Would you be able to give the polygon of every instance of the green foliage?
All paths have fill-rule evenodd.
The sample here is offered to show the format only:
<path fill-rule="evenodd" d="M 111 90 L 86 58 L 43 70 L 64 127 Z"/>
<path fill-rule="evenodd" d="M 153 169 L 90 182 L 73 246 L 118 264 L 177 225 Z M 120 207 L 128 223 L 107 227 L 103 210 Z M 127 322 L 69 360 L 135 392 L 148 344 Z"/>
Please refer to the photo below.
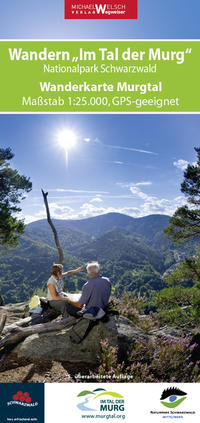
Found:
<path fill-rule="evenodd" d="M 0 284 L 0 291 L 4 298 L 6 303 L 10 302 L 12 303 L 25 301 L 40 290 L 42 291 L 42 296 L 47 295 L 47 281 L 50 276 L 50 269 L 52 264 L 57 261 L 57 249 L 44 244 L 30 241 L 29 239 L 24 236 L 19 239 L 19 246 L 15 249 L 11 249 L 1 254 L 0 259 L 0 267 L 1 271 Z M 79 282 L 81 286 L 86 282 L 87 278 L 86 273 L 79 273 L 79 274 L 71 276 L 65 279 L 66 283 L 66 290 L 71 292 L 72 284 L 75 289 L 75 291 L 79 289 Z M 66 254 L 64 260 L 64 268 L 69 270 L 77 267 L 82 264 L 78 259 Z"/>
<path fill-rule="evenodd" d="M 123 275 L 119 278 L 117 286 L 115 291 L 116 295 L 120 295 L 124 291 L 131 291 L 135 290 L 142 295 L 147 295 L 147 297 L 152 290 L 158 290 L 164 287 L 165 285 L 159 273 L 150 265 L 144 266 L 138 266 L 133 270 L 125 271 Z"/>
<path fill-rule="evenodd" d="M 99 365 L 97 373 L 98 373 L 98 380 L 97 378 L 96 382 L 101 382 L 101 378 L 99 378 L 99 376 L 105 377 L 106 374 L 107 378 L 104 381 L 110 382 L 113 381 L 113 376 L 115 382 L 121 382 L 121 379 L 118 379 L 123 372 L 124 368 L 124 364 L 119 364 L 118 361 L 118 352 L 117 348 L 110 345 L 108 339 L 105 339 L 101 341 L 101 352 L 98 358 L 99 358 Z"/>
<path fill-rule="evenodd" d="M 169 310 L 160 311 L 158 316 L 159 322 L 161 326 L 165 325 L 172 326 L 177 326 L 179 327 L 183 325 L 185 326 L 188 325 L 190 326 L 192 322 L 191 317 L 189 313 L 182 309 L 178 306 L 175 306 L 175 307 Z"/>
<path fill-rule="evenodd" d="M 164 325 L 181 327 L 184 326 L 191 327 L 200 325 L 200 291 L 197 287 L 185 288 L 179 285 L 178 286 L 162 289 L 160 292 L 152 291 L 149 299 L 147 296 L 139 297 L 136 291 L 124 293 L 121 298 L 121 299 L 113 297 L 112 302 L 114 309 L 118 309 L 119 314 L 128 318 L 146 333 L 148 333 L 154 329 L 161 327 Z M 144 313 L 149 313 L 145 315 Z"/>
<path fill-rule="evenodd" d="M 128 292 L 130 293 L 125 293 L 123 294 L 121 299 L 113 298 L 113 300 L 114 308 L 118 310 L 119 314 L 124 316 L 130 319 L 133 323 L 137 324 L 139 320 L 139 310 L 143 309 L 143 301 L 142 299 L 138 299 L 136 293 L 134 292 Z"/>
<path fill-rule="evenodd" d="M 33 293 L 35 295 L 39 296 L 41 298 L 42 297 L 46 297 L 47 293 L 46 290 L 38 287 L 38 289 L 37 287 Z"/>
<path fill-rule="evenodd" d="M 92 260 L 99 260 L 102 274 L 109 277 L 111 281 L 113 289 L 113 294 L 117 292 L 120 297 L 122 292 L 136 289 L 137 292 L 148 291 L 148 296 L 151 289 L 159 289 L 164 286 L 158 271 L 154 269 L 154 265 L 157 269 L 163 269 L 163 257 L 137 237 L 130 236 L 112 231 L 103 235 L 96 241 L 88 241 L 87 247 L 77 247 L 74 245 L 85 245 L 86 237 L 81 233 L 78 241 L 77 231 L 75 230 L 73 245 L 70 250 L 72 234 L 72 230 L 68 231 L 65 226 L 61 226 L 56 223 L 56 228 L 60 230 L 57 235 L 64 234 L 66 248 L 64 265 L 66 270 L 80 265 Z M 0 268 L 2 276 L 0 282 L 0 292 L 5 296 L 5 300 L 13 302 L 22 301 L 28 298 L 39 288 L 45 290 L 51 264 L 57 261 L 57 253 L 55 249 L 53 241 L 49 239 L 51 232 L 45 221 L 41 222 L 35 222 L 29 225 L 25 235 L 20 239 L 19 246 L 8 253 L 0 255 Z M 80 291 L 87 278 L 86 272 L 85 272 L 66 278 L 67 290 L 71 292 Z M 73 252 L 75 255 L 69 255 L 68 251 Z"/>
<path fill-rule="evenodd" d="M 167 288 L 166 288 L 157 293 L 154 298 L 154 304 L 158 312 L 157 317 L 160 326 L 167 324 L 167 325 L 172 326 L 180 326 L 184 325 L 187 326 L 196 325 L 198 326 L 200 322 L 200 290 L 195 287 L 189 288 L 185 288 L 179 285 Z M 156 318 L 156 314 L 154 314 L 154 322 Z"/>
<path fill-rule="evenodd" d="M 171 285 L 179 283 L 181 283 L 193 281 L 196 285 L 200 287 L 200 249 L 198 249 L 197 255 L 190 258 L 187 258 L 183 263 L 178 266 L 177 267 L 175 271 L 168 276 L 168 283 Z"/>
<path fill-rule="evenodd" d="M 127 270 L 133 269 L 133 265 L 136 266 L 147 265 L 151 264 L 157 271 L 161 271 L 164 269 L 163 262 L 163 257 L 159 252 L 148 246 L 143 238 L 133 234 L 129 234 L 119 229 L 114 229 L 106 232 L 96 239 L 88 244 L 87 248 L 83 247 L 72 250 L 75 254 L 75 255 L 83 258 L 85 262 L 90 261 L 97 260 L 101 262 L 103 266 L 109 267 L 109 270 L 112 272 L 115 280 L 115 274 L 119 280 L 121 265 L 122 265 L 124 269 L 127 265 Z"/>
<path fill-rule="evenodd" d="M 129 368 L 129 374 L 133 375 L 133 382 L 174 382 L 178 383 L 185 382 L 200 382 L 199 365 L 193 366 L 191 359 L 191 354 L 196 345 L 191 346 L 188 337 L 184 337 L 181 339 L 173 340 L 166 337 L 162 337 L 150 342 L 143 340 L 136 343 L 136 346 L 133 350 L 130 356 L 130 360 L 131 364 Z"/>
<path fill-rule="evenodd" d="M 199 366 L 199 362 L 194 366 L 191 360 L 191 354 L 195 347 L 195 344 L 191 345 L 188 337 L 187 336 L 180 339 L 170 339 L 166 337 L 157 338 L 152 341 L 147 341 L 145 338 L 139 341 L 133 346 L 127 363 L 118 364 L 118 352 L 117 348 L 110 346 L 107 339 L 101 342 L 102 351 L 99 358 L 100 359 L 100 363 L 97 374 L 106 377 L 105 381 L 110 382 L 123 382 L 121 381 L 140 383 L 162 382 L 175 383 L 185 383 L 200 382 Z M 101 382 L 101 379 L 97 378 L 96 382 Z"/>
<path fill-rule="evenodd" d="M 117 308 L 120 314 L 125 315 L 124 313 L 128 313 L 126 308 L 128 307 L 130 308 L 130 312 L 134 309 L 139 313 L 144 313 L 144 311 L 146 304 L 146 298 L 147 297 L 138 295 L 137 291 L 132 291 L 134 292 L 124 292 L 120 298 L 115 297 L 115 296 L 111 298 L 111 302 L 109 303 L 112 308 L 115 309 Z"/>
<path fill-rule="evenodd" d="M 186 204 L 185 206 L 178 208 L 170 220 L 169 227 L 165 230 L 165 234 L 173 239 L 174 244 L 179 244 L 196 238 L 198 239 L 200 235 L 200 210 L 193 209 L 195 210 L 190 209 Z"/>
<path fill-rule="evenodd" d="M 64 221 L 55 220 L 53 219 L 59 238 L 60 244 L 65 252 L 73 255 L 74 250 L 78 247 L 83 246 L 87 244 L 91 241 L 91 236 L 84 233 L 75 229 L 70 228 Z M 51 230 L 47 221 L 45 219 L 40 221 L 32 222 L 31 224 L 27 225 L 26 230 L 26 235 L 30 240 L 35 241 L 39 243 L 43 243 L 47 244 L 51 247 L 55 248 L 55 243 L 54 236 Z"/>
<path fill-rule="evenodd" d="M 112 285 L 112 294 L 121 297 L 124 292 L 136 292 L 137 296 L 148 296 L 148 305 L 146 301 L 146 309 L 152 310 L 150 302 L 152 294 L 168 285 L 162 277 L 163 272 L 177 260 L 176 255 L 181 256 L 177 248 L 178 254 L 174 254 L 173 246 L 168 247 L 164 239 L 162 244 L 161 230 L 168 220 L 168 216 L 148 216 L 144 218 L 136 219 L 118 214 L 109 215 L 96 217 L 93 223 L 93 218 L 80 221 L 64 221 L 58 220 L 54 221 L 65 256 L 64 266 L 66 270 L 86 264 L 90 260 L 98 260 L 101 265 L 101 273 L 110 278 Z M 58 256 L 51 230 L 46 220 L 41 220 L 27 225 L 25 234 L 20 238 L 18 247 L 0 255 L 0 291 L 5 297 L 6 302 L 13 302 L 27 300 L 38 289 L 46 290 L 46 282 L 49 276 L 49 270 L 53 262 L 57 262 Z M 67 290 L 71 292 L 81 291 L 84 283 L 88 280 L 86 271 L 66 278 Z M 99 231 L 98 221 L 100 220 L 100 230 L 105 231 L 110 224 L 114 226 L 118 222 L 120 227 L 102 233 L 96 238 L 92 233 L 95 229 Z M 184 255 L 194 254 L 195 246 L 183 246 Z M 159 239 L 158 248 L 153 247 L 155 239 Z M 130 232 L 134 229 L 138 234 Z M 146 230 L 147 236 L 143 237 Z"/>
<path fill-rule="evenodd" d="M 24 198 L 23 196 L 25 192 L 29 192 L 32 187 L 31 181 L 24 176 L 20 176 L 17 170 L 11 169 L 9 162 L 14 156 L 10 148 L 4 149 L 0 148 L 0 244 L 4 247 L 12 246 L 17 245 L 17 239 L 24 231 L 25 226 L 23 220 L 19 220 L 19 219 L 13 215 L 21 211 L 19 205 L 20 201 Z"/>
<path fill-rule="evenodd" d="M 200 234 L 200 148 L 194 148 L 197 153 L 197 162 L 192 165 L 188 165 L 184 173 L 184 180 L 181 186 L 181 190 L 187 198 L 189 205 L 184 206 L 177 209 L 170 221 L 168 228 L 165 229 L 165 234 L 171 237 L 173 241 L 177 244 L 185 242 L 191 240 L 199 238 Z"/>
<path fill-rule="evenodd" d="M 164 310 L 168 310 L 177 306 L 178 305 L 183 307 L 184 306 L 192 305 L 194 297 L 196 297 L 198 292 L 196 289 L 192 288 L 185 288 L 181 286 L 174 286 L 176 287 L 165 288 L 155 295 L 154 302 L 154 304 L 157 310 L 160 311 Z"/>

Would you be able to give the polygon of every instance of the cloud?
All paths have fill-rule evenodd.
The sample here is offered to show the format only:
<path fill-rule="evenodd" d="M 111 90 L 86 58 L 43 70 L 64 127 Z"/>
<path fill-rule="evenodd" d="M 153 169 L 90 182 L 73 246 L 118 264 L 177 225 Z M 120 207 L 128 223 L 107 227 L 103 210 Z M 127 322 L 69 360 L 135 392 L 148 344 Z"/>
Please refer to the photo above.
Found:
<path fill-rule="evenodd" d="M 152 182 L 150 181 L 143 181 L 135 183 L 133 182 L 129 182 L 125 183 L 121 182 L 117 182 L 116 185 L 120 186 L 122 188 L 128 188 L 140 186 L 148 186 L 152 185 Z"/>
<path fill-rule="evenodd" d="M 181 206 L 185 204 L 185 198 L 181 196 L 177 196 L 173 200 L 169 200 L 164 198 L 150 197 L 144 199 L 143 203 L 138 207 L 105 207 L 99 206 L 89 203 L 84 203 L 81 207 L 79 212 L 77 213 L 76 218 L 86 218 L 112 212 L 120 213 L 128 215 L 132 217 L 141 217 L 153 214 L 158 214 L 173 215 L 176 209 Z"/>
<path fill-rule="evenodd" d="M 139 187 L 135 185 L 130 187 L 130 190 L 133 195 L 134 196 L 142 200 L 143 200 L 143 202 L 140 207 L 141 213 L 142 216 L 152 214 L 162 214 L 173 215 L 176 209 L 186 204 L 186 200 L 185 197 L 181 196 L 176 197 L 172 200 L 171 200 L 164 198 L 158 198 L 157 196 L 153 195 L 149 195 L 141 191 Z"/>
<path fill-rule="evenodd" d="M 178 168 L 182 170 L 186 170 L 187 167 L 190 163 L 188 161 L 181 159 L 178 160 L 173 162 L 173 165 Z M 197 166 L 197 162 L 195 161 L 190 164 L 193 166 Z"/>
<path fill-rule="evenodd" d="M 72 218 L 69 216 L 74 216 L 74 209 L 68 206 L 62 205 L 58 205 L 58 204 L 53 202 L 49 202 L 49 207 L 51 215 L 52 218 L 59 219 L 67 219 Z M 46 218 L 46 212 L 44 208 L 43 207 L 40 211 L 35 214 L 36 220 Z"/>
<path fill-rule="evenodd" d="M 18 218 L 16 219 L 24 220 L 26 225 L 27 224 L 28 224 L 34 221 L 38 220 L 39 219 L 35 217 L 37 216 L 32 215 L 28 215 L 24 216 L 22 212 L 18 212 L 20 213 L 17 213 L 16 217 Z"/>
<path fill-rule="evenodd" d="M 109 192 L 105 191 L 90 190 L 86 190 L 70 189 L 56 188 L 54 189 L 47 189 L 48 192 L 63 192 L 63 193 L 67 192 L 72 193 L 76 193 L 81 194 L 79 193 L 94 194 L 109 194 Z M 36 191 L 41 191 L 39 190 L 33 190 Z"/>
<path fill-rule="evenodd" d="M 120 146 L 115 145 L 103 144 L 103 146 L 114 149 L 124 150 L 134 152 L 144 153 L 145 154 L 157 155 L 159 154 L 148 150 L 138 149 L 130 147 Z"/>
<path fill-rule="evenodd" d="M 178 197 L 177 197 L 172 200 L 170 200 L 163 198 L 160 199 L 156 197 L 152 197 L 145 200 L 144 204 L 141 207 L 141 212 L 145 214 L 143 215 L 156 214 L 160 214 L 173 215 L 176 209 L 186 204 L 186 201 L 184 197 L 180 196 Z"/>
<path fill-rule="evenodd" d="M 92 203 L 96 203 L 94 202 L 99 203 L 103 201 L 101 197 L 98 196 L 93 198 L 89 201 Z"/>
<path fill-rule="evenodd" d="M 87 218 L 105 214 L 110 213 L 120 213 L 128 215 L 134 217 L 139 217 L 140 215 L 140 209 L 135 207 L 126 208 L 106 207 L 99 207 L 95 205 L 87 203 L 85 203 L 81 206 L 79 214 L 78 212 L 77 218 Z"/>
<path fill-rule="evenodd" d="M 144 182 L 139 182 L 134 185 L 138 186 L 147 186 L 152 185 L 152 182 L 148 181 Z"/>
<path fill-rule="evenodd" d="M 141 149 L 136 148 L 132 147 L 123 146 L 115 145 L 106 144 L 100 141 L 98 137 L 97 137 L 94 139 L 92 139 L 88 137 L 87 137 L 82 140 L 85 141 L 87 143 L 91 142 L 100 144 L 104 147 L 113 149 L 126 150 L 124 151 L 136 152 L 146 154 L 154 155 L 158 155 L 158 153 L 153 152 L 153 151 Z"/>
<path fill-rule="evenodd" d="M 140 213 L 137 215 L 144 216 L 151 214 L 162 214 L 173 215 L 176 209 L 187 203 L 185 199 L 182 195 L 171 200 L 164 198 L 160 198 L 155 195 L 150 195 L 144 192 L 140 187 L 144 186 L 151 186 L 153 182 L 149 181 L 143 181 L 135 183 L 117 183 L 123 188 L 128 188 L 133 196 L 141 201 L 140 208 Z M 135 215 L 135 210 L 134 213 Z"/>
<path fill-rule="evenodd" d="M 93 139 L 89 137 L 85 137 L 84 139 L 83 137 L 83 141 L 87 143 L 91 143 L 89 142 L 96 143 L 100 143 L 100 141 L 97 137 L 94 139 Z"/>
<path fill-rule="evenodd" d="M 131 186 L 130 189 L 131 193 L 136 196 L 140 198 L 146 200 L 144 199 L 152 198 L 147 195 L 149 194 L 146 194 L 140 190 L 137 186 Z"/>
<path fill-rule="evenodd" d="M 189 163 L 188 161 L 181 159 L 178 160 L 173 162 L 173 165 L 179 169 L 184 170 L 186 169 Z"/>
<path fill-rule="evenodd" d="M 102 214 L 106 213 L 106 209 L 103 207 L 98 207 L 92 204 L 86 203 L 85 203 L 80 207 L 79 216 L 81 218 L 86 218 L 91 217 Z"/>
<path fill-rule="evenodd" d="M 176 209 L 186 204 L 186 199 L 182 196 L 178 196 L 171 200 L 164 198 L 159 198 L 155 196 L 149 196 L 146 194 L 136 191 L 134 195 L 144 201 L 137 207 L 104 207 L 97 204 L 90 203 L 83 203 L 79 209 L 75 210 L 70 207 L 54 203 L 50 203 L 49 205 L 51 213 L 51 217 L 55 219 L 62 219 L 66 220 L 71 219 L 82 219 L 92 217 L 109 213 L 119 213 L 127 215 L 135 218 L 140 217 L 147 216 L 153 214 L 164 214 L 169 216 L 173 215 Z M 29 215 L 25 216 L 25 221 L 27 224 L 33 221 L 41 219 L 46 219 L 46 213 L 44 208 L 34 215 Z"/>
<path fill-rule="evenodd" d="M 125 214 L 134 217 L 141 217 L 153 214 L 158 214 L 173 215 L 176 209 L 186 204 L 186 198 L 180 195 L 172 199 L 161 197 L 161 198 L 156 195 L 146 193 L 142 188 L 148 187 L 152 185 L 152 181 L 140 181 L 142 182 L 128 183 L 119 183 L 117 184 L 123 188 L 128 188 L 129 194 L 124 195 L 110 194 L 109 193 L 101 194 L 101 191 L 91 191 L 94 195 L 89 195 L 75 196 L 74 204 L 79 199 L 79 206 L 74 209 L 72 205 L 73 201 L 70 202 L 68 196 L 60 198 L 56 201 L 52 199 L 55 197 L 49 197 L 49 206 L 52 218 L 59 219 L 82 219 L 113 212 Z M 40 219 L 46 219 L 46 214 L 45 209 L 43 206 L 34 216 L 32 211 L 31 216 L 27 215 L 26 218 L 26 223 Z M 103 201 L 112 199 L 124 199 L 123 204 L 123 206 L 102 206 Z M 124 200 L 128 199 L 128 206 L 124 206 L 127 202 Z M 134 206 L 129 206 L 130 202 L 134 204 Z M 83 190 L 74 190 L 78 192 Z M 72 190 L 65 190 L 68 192 Z M 82 191 L 87 193 L 89 191 Z"/>

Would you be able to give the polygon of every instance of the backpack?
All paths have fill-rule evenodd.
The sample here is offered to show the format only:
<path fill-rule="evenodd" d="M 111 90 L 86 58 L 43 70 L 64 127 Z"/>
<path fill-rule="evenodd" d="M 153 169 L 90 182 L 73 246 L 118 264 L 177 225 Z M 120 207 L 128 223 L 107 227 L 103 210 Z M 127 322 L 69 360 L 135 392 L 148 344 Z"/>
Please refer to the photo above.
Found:
<path fill-rule="evenodd" d="M 31 298 L 31 299 L 29 303 L 29 313 L 34 314 L 40 314 L 42 313 L 42 309 L 39 296 L 35 295 Z"/>
<path fill-rule="evenodd" d="M 95 323 L 87 319 L 81 318 L 76 322 L 70 330 L 69 333 L 70 340 L 74 343 L 79 344 L 88 334 L 90 330 L 91 330 Z"/>

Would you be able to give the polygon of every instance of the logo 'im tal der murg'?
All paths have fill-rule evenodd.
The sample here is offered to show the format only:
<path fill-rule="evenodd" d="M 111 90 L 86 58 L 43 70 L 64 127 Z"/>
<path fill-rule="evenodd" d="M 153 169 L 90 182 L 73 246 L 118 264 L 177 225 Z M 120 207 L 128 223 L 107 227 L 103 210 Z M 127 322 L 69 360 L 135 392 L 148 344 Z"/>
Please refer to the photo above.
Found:
<path fill-rule="evenodd" d="M 97 409 L 93 408 L 93 400 L 99 399 L 103 399 L 105 396 L 109 396 L 112 398 L 118 399 L 117 403 L 112 403 L 114 402 L 110 401 L 107 404 L 106 401 L 101 401 L 100 408 L 99 412 L 100 411 L 124 411 L 124 402 L 123 397 L 122 395 L 115 392 L 107 391 L 105 389 L 99 388 L 92 391 L 86 390 L 80 392 L 77 396 L 79 398 L 83 400 L 81 402 L 77 404 L 77 408 L 82 411 L 97 411 Z"/>

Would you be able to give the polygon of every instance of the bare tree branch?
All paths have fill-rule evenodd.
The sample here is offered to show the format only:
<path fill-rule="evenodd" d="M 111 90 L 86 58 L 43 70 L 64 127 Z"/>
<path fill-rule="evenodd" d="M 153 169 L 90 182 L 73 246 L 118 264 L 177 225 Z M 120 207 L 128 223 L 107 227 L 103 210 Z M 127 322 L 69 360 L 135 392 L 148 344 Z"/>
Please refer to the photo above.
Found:
<path fill-rule="evenodd" d="M 77 321 L 74 317 L 69 320 L 69 318 L 68 318 L 58 321 L 45 323 L 43 324 L 38 324 L 33 326 L 25 327 L 26 328 L 16 327 L 15 333 L 10 333 L 0 340 L 0 349 L 4 347 L 18 343 L 18 342 L 32 334 L 48 332 L 55 331 L 62 329 L 66 327 L 70 327 Z"/>
<path fill-rule="evenodd" d="M 48 323 L 48 322 L 53 320 L 58 317 L 58 313 L 56 312 L 53 309 L 49 311 L 42 316 L 40 315 L 32 315 L 26 318 L 23 318 L 11 324 L 5 326 L 2 332 L 2 335 L 6 335 L 9 333 L 11 333 L 17 330 L 17 328 L 22 327 L 33 326 L 37 324 L 44 323 Z"/>
<path fill-rule="evenodd" d="M 7 314 L 6 313 L 2 313 L 0 316 L 0 334 L 1 334 L 4 328 L 6 322 L 7 316 Z"/>
<path fill-rule="evenodd" d="M 26 317 L 28 318 L 19 319 L 21 320 L 17 321 L 16 322 L 9 325 L 6 325 L 3 330 L 2 333 L 2 335 L 5 335 L 12 332 L 16 330 L 16 328 L 20 327 L 24 327 L 29 325 L 33 320 L 32 317 Z"/>
<path fill-rule="evenodd" d="M 56 245 L 57 249 L 58 249 L 59 259 L 59 263 L 62 264 L 63 264 L 63 251 L 60 245 L 57 232 L 53 223 L 51 219 L 49 207 L 47 198 L 48 194 L 48 192 L 45 193 L 42 188 L 41 192 L 42 191 L 45 207 L 46 208 L 47 220 L 53 232 Z"/>

